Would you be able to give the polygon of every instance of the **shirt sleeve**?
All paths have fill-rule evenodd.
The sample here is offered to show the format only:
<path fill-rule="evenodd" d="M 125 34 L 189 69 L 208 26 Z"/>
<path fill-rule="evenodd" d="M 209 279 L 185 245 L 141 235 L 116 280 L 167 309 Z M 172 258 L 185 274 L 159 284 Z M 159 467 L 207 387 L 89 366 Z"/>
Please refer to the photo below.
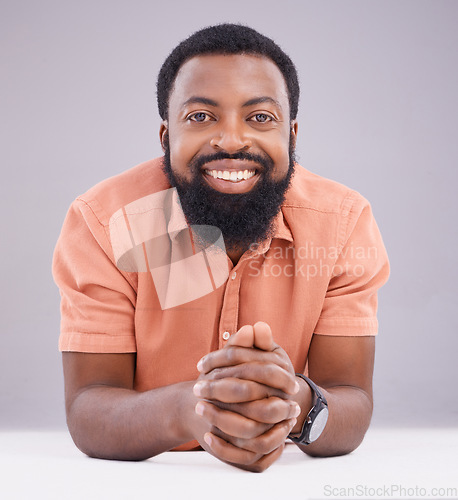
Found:
<path fill-rule="evenodd" d="M 324 300 L 321 314 L 314 331 L 315 334 L 340 336 L 371 336 L 376 335 L 378 330 L 377 311 L 377 290 L 387 281 L 389 274 L 389 263 L 386 251 L 369 203 L 357 193 L 353 193 L 344 203 L 339 227 L 336 252 L 337 256 Z"/>
<path fill-rule="evenodd" d="M 59 350 L 64 351 L 91 352 L 98 353 L 136 352 L 135 331 L 135 309 L 136 297 L 135 282 L 128 274 L 119 270 L 114 262 L 113 254 L 106 228 L 98 219 L 88 204 L 82 200 L 76 200 L 69 209 L 53 256 L 53 276 L 61 295 L 61 331 L 59 341 Z"/>

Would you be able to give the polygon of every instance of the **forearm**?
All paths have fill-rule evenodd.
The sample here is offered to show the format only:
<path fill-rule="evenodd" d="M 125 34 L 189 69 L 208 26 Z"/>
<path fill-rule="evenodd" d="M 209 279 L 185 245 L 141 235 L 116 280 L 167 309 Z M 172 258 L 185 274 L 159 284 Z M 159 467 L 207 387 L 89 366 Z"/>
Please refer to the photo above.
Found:
<path fill-rule="evenodd" d="M 78 448 L 89 456 L 100 458 L 124 460 L 140 460 L 148 458 L 178 446 L 195 438 L 191 430 L 192 426 L 199 425 L 194 410 L 197 400 L 192 393 L 192 388 L 195 382 L 184 382 L 140 393 L 132 390 L 100 385 L 88 387 L 77 396 L 67 411 L 68 426 L 73 439 Z"/>
<path fill-rule="evenodd" d="M 351 386 L 339 386 L 326 389 L 320 388 L 328 402 L 329 416 L 325 429 L 319 438 L 314 442 L 308 445 L 297 445 L 308 455 L 320 457 L 341 455 L 349 453 L 358 447 L 362 441 L 369 426 L 372 414 L 372 399 L 364 390 Z M 311 403 L 303 408 L 303 412 L 298 420 L 298 424 L 302 425 L 305 417 L 310 409 Z M 293 432 L 300 432 L 301 427 L 296 427 Z"/>

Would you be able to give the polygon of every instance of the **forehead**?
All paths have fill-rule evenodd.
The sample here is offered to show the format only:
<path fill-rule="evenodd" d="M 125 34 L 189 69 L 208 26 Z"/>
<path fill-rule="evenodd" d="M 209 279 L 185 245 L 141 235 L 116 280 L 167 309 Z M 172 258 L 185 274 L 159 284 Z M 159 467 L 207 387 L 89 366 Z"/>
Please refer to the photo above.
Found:
<path fill-rule="evenodd" d="M 236 103 L 240 100 L 263 96 L 271 97 L 281 103 L 284 113 L 288 112 L 289 104 L 286 83 L 282 74 L 274 62 L 265 57 L 250 55 L 219 55 L 214 54 L 194 57 L 184 63 L 177 75 L 169 100 L 169 106 L 171 111 L 191 97 L 195 95 L 211 98 L 222 103 Z"/>

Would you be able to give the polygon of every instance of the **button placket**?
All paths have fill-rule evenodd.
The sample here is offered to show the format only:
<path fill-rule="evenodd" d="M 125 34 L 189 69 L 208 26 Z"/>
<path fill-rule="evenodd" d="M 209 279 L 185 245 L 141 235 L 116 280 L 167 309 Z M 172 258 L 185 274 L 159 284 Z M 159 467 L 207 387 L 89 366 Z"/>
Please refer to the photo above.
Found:
<path fill-rule="evenodd" d="M 238 268 L 236 272 L 233 268 L 230 274 L 230 278 L 227 282 L 224 297 L 219 326 L 220 328 L 220 335 L 219 348 L 223 347 L 227 341 L 237 330 L 238 318 L 239 297 L 240 283 L 242 269 L 246 263 L 246 259 L 242 258 L 236 266 Z"/>

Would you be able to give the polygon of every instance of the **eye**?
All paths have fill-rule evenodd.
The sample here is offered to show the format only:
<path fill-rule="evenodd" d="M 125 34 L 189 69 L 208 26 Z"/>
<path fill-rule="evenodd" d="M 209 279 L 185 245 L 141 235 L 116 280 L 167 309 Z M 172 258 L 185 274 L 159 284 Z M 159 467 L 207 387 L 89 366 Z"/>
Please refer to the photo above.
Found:
<path fill-rule="evenodd" d="M 207 121 L 212 118 L 206 113 L 202 112 L 199 112 L 189 115 L 188 120 L 201 123 Z"/>
<path fill-rule="evenodd" d="M 272 121 L 273 119 L 271 116 L 264 113 L 257 113 L 250 118 L 251 121 L 254 121 L 258 123 L 266 123 Z"/>

